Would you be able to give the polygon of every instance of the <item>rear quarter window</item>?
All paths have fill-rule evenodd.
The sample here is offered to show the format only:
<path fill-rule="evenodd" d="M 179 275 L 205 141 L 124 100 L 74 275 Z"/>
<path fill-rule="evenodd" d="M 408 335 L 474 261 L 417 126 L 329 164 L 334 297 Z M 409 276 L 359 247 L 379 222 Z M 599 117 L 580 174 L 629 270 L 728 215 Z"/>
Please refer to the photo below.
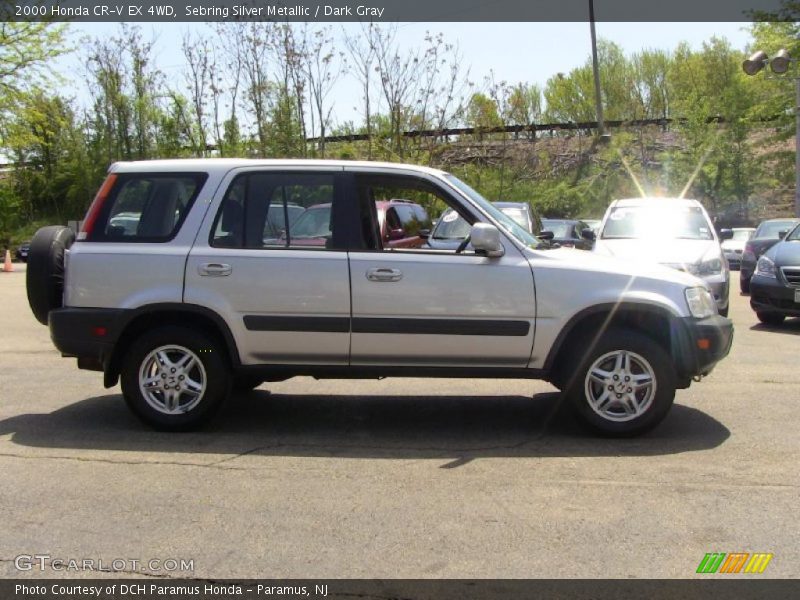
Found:
<path fill-rule="evenodd" d="M 117 180 L 99 215 L 88 241 L 121 242 L 166 242 L 175 237 L 208 176 L 204 173 L 122 173 L 117 175 Z"/>

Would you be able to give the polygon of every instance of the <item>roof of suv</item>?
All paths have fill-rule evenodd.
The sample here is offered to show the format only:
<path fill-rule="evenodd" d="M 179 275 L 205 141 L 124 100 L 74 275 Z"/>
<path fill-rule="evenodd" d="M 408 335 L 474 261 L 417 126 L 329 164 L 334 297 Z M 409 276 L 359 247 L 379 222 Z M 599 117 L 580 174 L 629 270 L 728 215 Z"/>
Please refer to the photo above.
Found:
<path fill-rule="evenodd" d="M 654 197 L 645 197 L 643 198 L 634 198 L 614 200 L 611 204 L 612 207 L 626 207 L 643 206 L 655 203 L 672 204 L 687 206 L 703 206 L 699 201 L 692 199 L 676 198 Z"/>
<path fill-rule="evenodd" d="M 174 159 L 120 162 L 114 163 L 108 172 L 125 172 L 194 171 L 201 170 L 211 172 L 223 173 L 235 168 L 244 167 L 288 167 L 369 168 L 376 168 L 392 170 L 411 170 L 439 176 L 447 173 L 438 169 L 409 164 L 382 162 L 338 160 L 304 159 L 256 159 L 234 158 L 208 158 L 204 159 Z"/>

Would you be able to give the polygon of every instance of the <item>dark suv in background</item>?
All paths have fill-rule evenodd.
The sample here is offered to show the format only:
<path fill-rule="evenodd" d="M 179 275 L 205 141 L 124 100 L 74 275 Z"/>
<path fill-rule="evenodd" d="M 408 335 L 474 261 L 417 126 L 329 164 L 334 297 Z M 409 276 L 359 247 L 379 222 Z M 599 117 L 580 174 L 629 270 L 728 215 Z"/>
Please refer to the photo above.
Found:
<path fill-rule="evenodd" d="M 750 282 L 758 261 L 761 256 L 799 223 L 800 219 L 785 218 L 787 219 L 773 219 L 762 221 L 757 228 L 752 237 L 745 245 L 741 260 L 740 275 L 740 288 L 742 293 L 750 293 Z"/>

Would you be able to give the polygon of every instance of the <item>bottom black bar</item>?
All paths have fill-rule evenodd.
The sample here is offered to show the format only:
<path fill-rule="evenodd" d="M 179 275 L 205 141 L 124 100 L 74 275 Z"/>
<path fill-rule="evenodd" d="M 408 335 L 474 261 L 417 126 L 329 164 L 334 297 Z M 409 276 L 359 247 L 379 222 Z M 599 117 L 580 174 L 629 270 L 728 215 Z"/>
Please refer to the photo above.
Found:
<path fill-rule="evenodd" d="M 487 580 L 349 580 L 341 579 L 319 580 L 197 580 L 150 576 L 143 579 L 64 579 L 0 580 L 0 599 L 48 600 L 119 599 L 160 600 L 167 597 L 176 600 L 232 600 L 253 598 L 312 599 L 402 599 L 415 600 L 568 599 L 587 600 L 647 598 L 651 600 L 672 599 L 738 599 L 787 598 L 800 596 L 800 580 L 737 579 L 645 580 Z"/>

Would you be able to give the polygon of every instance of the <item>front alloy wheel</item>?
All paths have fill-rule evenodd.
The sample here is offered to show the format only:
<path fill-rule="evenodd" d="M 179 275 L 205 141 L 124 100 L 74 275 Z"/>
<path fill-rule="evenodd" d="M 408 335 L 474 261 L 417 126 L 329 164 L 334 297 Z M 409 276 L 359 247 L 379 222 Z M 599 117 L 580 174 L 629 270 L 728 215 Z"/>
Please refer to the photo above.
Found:
<path fill-rule="evenodd" d="M 563 366 L 565 374 L 572 372 L 564 382 L 564 393 L 579 420 L 593 431 L 602 435 L 625 437 L 639 435 L 651 429 L 663 420 L 673 403 L 676 386 L 676 377 L 672 358 L 658 342 L 636 329 L 611 328 L 596 338 L 594 334 L 577 341 L 570 355 L 577 359 L 578 368 L 573 370 Z"/>
<path fill-rule="evenodd" d="M 633 352 L 618 350 L 601 355 L 589 369 L 585 379 L 585 396 L 592 409 L 600 416 L 613 422 L 624 422 L 633 420 L 645 413 L 651 406 L 657 389 L 655 372 L 647 360 Z"/>

